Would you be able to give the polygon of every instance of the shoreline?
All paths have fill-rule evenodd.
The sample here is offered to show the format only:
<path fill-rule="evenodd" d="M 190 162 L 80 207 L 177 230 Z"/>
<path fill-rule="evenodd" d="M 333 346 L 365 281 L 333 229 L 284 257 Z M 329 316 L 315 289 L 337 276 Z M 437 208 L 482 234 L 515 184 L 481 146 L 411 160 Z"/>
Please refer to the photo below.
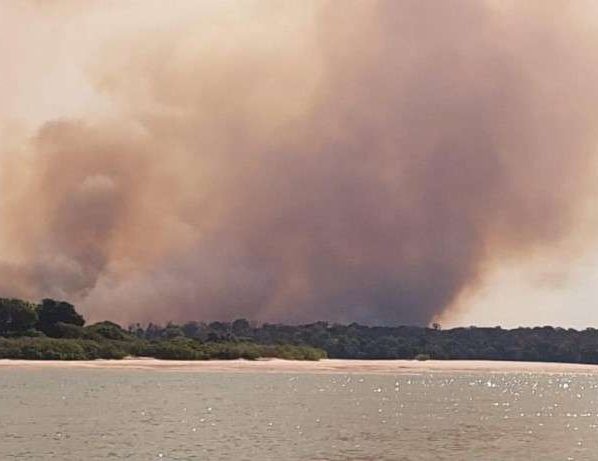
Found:
<path fill-rule="evenodd" d="M 320 374 L 397 374 L 478 372 L 501 373 L 598 374 L 598 365 L 565 363 L 459 360 L 429 360 L 425 361 L 407 360 L 373 360 L 325 359 L 318 361 L 298 361 L 278 359 L 261 359 L 253 361 L 237 360 L 184 361 L 174 360 L 162 360 L 150 358 L 128 358 L 120 360 L 67 361 L 43 361 L 0 359 L 0 372 L 15 369 L 74 369 L 135 370 L 158 371 L 232 373 L 297 373 Z"/>

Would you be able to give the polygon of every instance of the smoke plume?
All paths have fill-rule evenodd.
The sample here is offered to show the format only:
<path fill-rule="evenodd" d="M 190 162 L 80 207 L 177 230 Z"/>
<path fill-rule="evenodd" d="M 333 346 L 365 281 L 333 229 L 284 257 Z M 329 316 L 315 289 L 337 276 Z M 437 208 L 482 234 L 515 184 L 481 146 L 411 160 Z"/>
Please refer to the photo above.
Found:
<path fill-rule="evenodd" d="M 87 10 L 72 2 L 24 2 L 27 12 L 11 12 L 16 19 L 28 16 L 74 31 L 61 51 L 48 46 L 47 53 L 71 54 L 98 103 L 90 102 L 80 114 L 47 118 L 25 137 L 13 132 L 0 153 L 0 290 L 7 296 L 66 298 L 79 304 L 89 318 L 128 321 L 250 318 L 258 320 L 295 322 L 317 320 L 423 324 L 450 308 L 464 289 L 474 288 L 491 264 L 553 246 L 570 235 L 593 186 L 598 112 L 598 29 L 588 21 L 590 2 L 391 1 L 180 2 L 175 14 L 162 2 L 90 2 Z M 29 82 L 45 78 L 36 73 Z"/>

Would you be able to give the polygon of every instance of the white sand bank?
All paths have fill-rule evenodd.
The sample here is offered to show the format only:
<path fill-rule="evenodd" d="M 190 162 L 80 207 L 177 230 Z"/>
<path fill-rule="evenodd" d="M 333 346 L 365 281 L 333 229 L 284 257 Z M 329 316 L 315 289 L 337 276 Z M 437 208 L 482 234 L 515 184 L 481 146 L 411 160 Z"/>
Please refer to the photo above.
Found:
<path fill-rule="evenodd" d="M 344 373 L 409 374 L 427 372 L 511 372 L 598 374 L 598 365 L 525 362 L 485 361 L 437 361 L 433 360 L 425 361 L 391 360 L 378 361 L 368 360 L 344 360 L 330 359 L 314 362 L 271 359 L 253 361 L 237 360 L 193 361 L 169 361 L 146 358 L 133 358 L 121 360 L 72 361 L 46 361 L 0 360 L 0 373 L 16 368 L 27 369 L 55 368 L 92 369 L 120 369 L 193 372 L 254 372 L 277 373 Z"/>

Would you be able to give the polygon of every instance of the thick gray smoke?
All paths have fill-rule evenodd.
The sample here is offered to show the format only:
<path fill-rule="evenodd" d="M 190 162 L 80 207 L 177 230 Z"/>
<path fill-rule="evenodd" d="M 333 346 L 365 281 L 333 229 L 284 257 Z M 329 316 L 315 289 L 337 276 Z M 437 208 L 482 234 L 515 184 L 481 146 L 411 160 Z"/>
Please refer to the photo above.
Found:
<path fill-rule="evenodd" d="M 0 287 L 6 295 L 64 297 L 82 305 L 88 316 L 122 321 L 250 318 L 271 321 L 337 320 L 376 323 L 426 323 L 450 307 L 463 290 L 476 285 L 489 264 L 556 243 L 568 235 L 592 182 L 598 111 L 598 56 L 593 48 L 598 34 L 584 19 L 590 5 L 579 2 L 489 2 L 460 0 L 435 2 L 389 0 L 381 2 L 241 2 L 207 12 L 190 6 L 183 16 L 154 28 L 133 27 L 105 43 L 88 68 L 89 79 L 111 108 L 106 114 L 49 121 L 18 148 L 26 153 L 2 152 L 2 247 L 11 249 L 0 267 Z"/>

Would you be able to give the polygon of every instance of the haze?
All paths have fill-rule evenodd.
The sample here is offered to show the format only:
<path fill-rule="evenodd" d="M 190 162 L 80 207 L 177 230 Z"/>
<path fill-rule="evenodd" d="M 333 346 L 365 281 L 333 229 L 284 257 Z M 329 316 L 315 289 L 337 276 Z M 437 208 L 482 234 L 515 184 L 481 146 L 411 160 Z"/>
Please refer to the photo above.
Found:
<path fill-rule="evenodd" d="M 598 99 L 597 8 L 593 2 L 497 1 L 180 1 L 170 4 L 159 1 L 30 1 L 0 4 L 0 295 L 36 299 L 52 297 L 72 300 L 92 320 L 108 318 L 120 322 L 248 318 L 263 321 L 306 322 L 320 320 L 382 324 L 470 324 L 596 326 L 598 262 L 596 187 Z"/>

